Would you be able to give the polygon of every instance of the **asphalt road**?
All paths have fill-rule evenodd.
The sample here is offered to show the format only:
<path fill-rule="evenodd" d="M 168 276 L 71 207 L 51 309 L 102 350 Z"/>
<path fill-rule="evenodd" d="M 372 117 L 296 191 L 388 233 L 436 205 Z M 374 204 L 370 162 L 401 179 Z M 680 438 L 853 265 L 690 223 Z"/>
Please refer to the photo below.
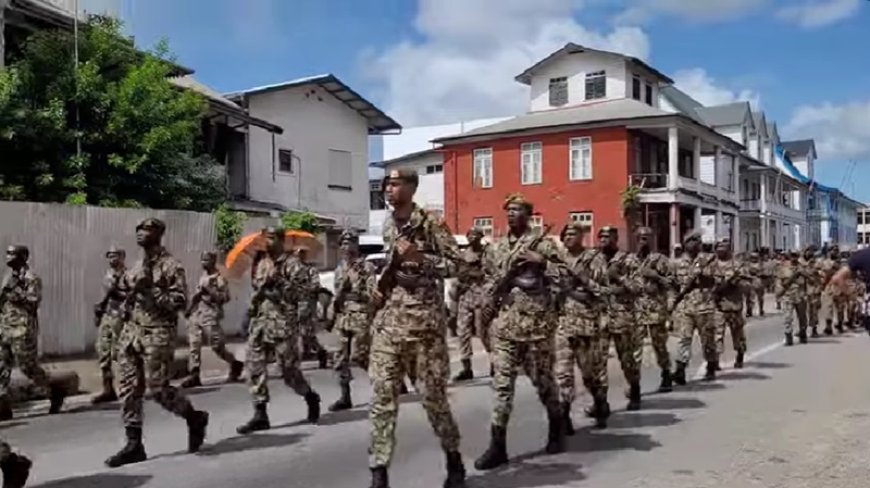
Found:
<path fill-rule="evenodd" d="M 487 473 L 475 473 L 471 463 L 487 447 L 491 392 L 486 378 L 450 389 L 451 403 L 463 435 L 462 449 L 469 472 L 469 487 L 525 488 L 559 486 L 618 486 L 671 487 L 732 486 L 705 483 L 716 472 L 732 473 L 737 467 L 735 453 L 763 429 L 790 426 L 809 435 L 809 429 L 783 420 L 781 414 L 811 401 L 837 411 L 852 408 L 824 398 L 849 389 L 839 381 L 840 389 L 827 385 L 828 376 L 843 377 L 838 365 L 849 358 L 848 372 L 855 368 L 868 338 L 847 336 L 820 339 L 807 346 L 781 349 L 781 316 L 770 316 L 750 323 L 748 369 L 722 372 L 719 382 L 697 382 L 668 395 L 654 394 L 660 376 L 649 355 L 643 371 L 644 411 L 624 413 L 623 381 L 615 360 L 611 360 L 611 403 L 615 410 L 608 431 L 592 431 L 581 412 L 589 397 L 575 403 L 575 423 L 579 429 L 565 454 L 547 457 L 541 453 L 546 437 L 546 415 L 527 379 L 521 377 L 508 442 L 513 461 L 507 468 Z M 115 470 L 104 469 L 102 461 L 121 446 L 123 433 L 118 412 L 114 409 L 32 418 L 0 425 L 1 436 L 35 460 L 30 486 L 46 488 L 221 488 L 225 487 L 290 488 L 347 488 L 368 486 L 367 449 L 369 441 L 366 402 L 370 391 L 361 373 L 353 384 L 359 408 L 338 414 L 325 414 L 318 426 L 303 425 L 305 403 L 276 379 L 271 382 L 273 398 L 270 408 L 273 430 L 248 437 L 237 436 L 234 429 L 252 413 L 245 385 L 200 388 L 191 395 L 196 407 L 210 411 L 211 423 L 206 445 L 197 456 L 185 453 L 185 423 L 150 403 L 146 407 L 145 440 L 149 461 Z M 400 409 L 397 451 L 390 474 L 393 488 L 429 488 L 442 485 L 444 459 L 416 396 L 410 395 Z M 306 375 L 324 399 L 324 409 L 338 393 L 331 371 L 307 370 Z M 818 444 L 809 443 L 777 455 L 782 460 L 814 450 Z M 763 449 L 773 449 L 757 442 L 753 445 L 763 462 L 777 464 Z M 691 373 L 702 367 L 696 339 Z M 870 411 L 870 395 L 865 393 L 856 409 Z M 735 486 L 778 486 L 745 479 Z M 729 367 L 734 355 L 728 350 L 722 364 Z M 860 418 L 870 433 L 870 413 Z M 813 418 L 805 408 L 796 421 Z M 787 432 L 775 431 L 772 436 L 788 436 Z M 848 486 L 819 484 L 805 486 Z"/>

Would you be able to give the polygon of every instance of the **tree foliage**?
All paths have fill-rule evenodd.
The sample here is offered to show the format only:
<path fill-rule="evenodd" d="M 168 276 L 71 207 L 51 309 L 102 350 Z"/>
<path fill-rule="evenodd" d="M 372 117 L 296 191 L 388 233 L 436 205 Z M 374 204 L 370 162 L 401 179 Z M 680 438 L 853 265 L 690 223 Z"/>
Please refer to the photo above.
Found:
<path fill-rule="evenodd" d="M 174 70 L 165 41 L 149 52 L 138 51 L 122 34 L 120 21 L 95 15 L 81 30 L 79 42 L 80 63 L 75 65 L 73 33 L 65 31 L 42 31 L 28 37 L 19 55 L 0 76 L 0 198 L 113 206 L 213 210 L 225 196 L 225 174 L 214 160 L 203 154 L 198 143 L 207 103 L 199 94 L 178 89 L 168 81 Z M 77 155 L 77 134 L 81 144 L 81 156 Z"/>
<path fill-rule="evenodd" d="M 215 220 L 216 244 L 219 249 L 224 252 L 229 252 L 240 239 L 244 228 L 246 217 L 245 213 L 233 211 L 223 203 L 214 211 Z"/>
<path fill-rule="evenodd" d="M 316 235 L 320 230 L 319 220 L 318 220 L 317 216 L 309 212 L 291 212 L 282 213 L 281 220 L 282 227 L 286 230 L 294 230 L 308 232 Z"/>

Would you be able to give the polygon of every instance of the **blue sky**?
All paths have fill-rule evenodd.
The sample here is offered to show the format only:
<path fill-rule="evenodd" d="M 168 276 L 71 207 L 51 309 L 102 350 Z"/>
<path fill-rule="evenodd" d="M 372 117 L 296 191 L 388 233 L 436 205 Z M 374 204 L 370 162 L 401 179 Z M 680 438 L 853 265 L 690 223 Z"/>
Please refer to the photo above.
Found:
<path fill-rule="evenodd" d="M 520 113 L 525 107 L 525 88 L 513 81 L 514 74 L 568 41 L 639 55 L 676 80 L 678 86 L 703 102 L 719 103 L 748 98 L 778 123 L 782 138 L 815 137 L 820 155 L 817 172 L 823 183 L 841 186 L 853 160 L 856 166 L 843 188 L 857 199 L 870 202 L 870 172 L 870 65 L 865 50 L 870 43 L 870 0 L 244 0 L 82 0 L 92 6 L 108 4 L 126 20 L 139 45 L 147 46 L 165 36 L 182 64 L 195 69 L 200 80 L 220 90 L 228 91 L 326 72 L 333 72 L 407 126 Z"/>

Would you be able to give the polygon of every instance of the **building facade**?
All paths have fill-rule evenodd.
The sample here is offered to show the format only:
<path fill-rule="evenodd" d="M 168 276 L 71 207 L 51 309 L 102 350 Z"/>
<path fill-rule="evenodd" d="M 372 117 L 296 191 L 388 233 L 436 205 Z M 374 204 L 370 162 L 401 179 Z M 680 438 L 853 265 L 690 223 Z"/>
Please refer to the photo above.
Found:
<path fill-rule="evenodd" d="M 870 206 L 863 206 L 857 210 L 857 244 L 859 248 L 864 248 L 870 246 Z"/>

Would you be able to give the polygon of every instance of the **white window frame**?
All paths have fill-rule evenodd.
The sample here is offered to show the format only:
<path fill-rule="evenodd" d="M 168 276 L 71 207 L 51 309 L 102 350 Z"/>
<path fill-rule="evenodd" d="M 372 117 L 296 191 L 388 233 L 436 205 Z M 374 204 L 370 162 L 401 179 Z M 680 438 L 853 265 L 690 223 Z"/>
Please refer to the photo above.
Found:
<path fill-rule="evenodd" d="M 529 227 L 536 232 L 542 232 L 544 223 L 542 215 L 536 214 L 529 217 Z"/>
<path fill-rule="evenodd" d="M 549 105 L 552 107 L 561 107 L 567 105 L 569 102 L 569 82 L 568 78 L 563 76 L 564 77 L 558 77 L 550 78 L 548 86 L 548 91 Z M 557 103 L 554 103 L 553 94 L 554 88 L 564 88 L 564 98 L 556 100 Z"/>
<path fill-rule="evenodd" d="M 588 73 L 585 76 L 585 82 L 584 86 L 585 90 L 585 101 L 596 100 L 602 100 L 607 98 L 607 77 L 605 69 L 604 70 Z M 603 93 L 599 94 L 593 94 L 589 88 L 591 84 L 596 84 L 600 82 L 603 82 Z"/>
<path fill-rule="evenodd" d="M 493 161 L 493 152 L 492 148 L 478 148 L 473 151 L 473 187 L 478 188 L 493 188 L 493 171 L 492 167 Z"/>
<path fill-rule="evenodd" d="M 579 223 L 585 227 L 592 229 L 594 224 L 594 216 L 593 212 L 589 211 L 582 211 L 580 212 L 571 212 L 569 216 L 572 223 Z"/>
<path fill-rule="evenodd" d="M 443 164 L 430 164 L 432 165 L 427 165 L 425 168 L 425 174 L 436 174 L 443 173 Z"/>
<path fill-rule="evenodd" d="M 475 217 L 473 220 L 473 227 L 479 228 L 483 233 L 485 237 L 492 237 L 494 232 L 494 222 L 492 217 Z"/>
<path fill-rule="evenodd" d="M 521 185 L 529 185 L 542 184 L 543 175 L 542 174 L 542 152 L 543 146 L 541 142 L 530 142 L 521 144 L 520 161 Z"/>
<path fill-rule="evenodd" d="M 572 181 L 585 180 L 592 180 L 593 176 L 593 164 L 592 141 L 590 136 L 569 139 L 569 178 Z"/>

